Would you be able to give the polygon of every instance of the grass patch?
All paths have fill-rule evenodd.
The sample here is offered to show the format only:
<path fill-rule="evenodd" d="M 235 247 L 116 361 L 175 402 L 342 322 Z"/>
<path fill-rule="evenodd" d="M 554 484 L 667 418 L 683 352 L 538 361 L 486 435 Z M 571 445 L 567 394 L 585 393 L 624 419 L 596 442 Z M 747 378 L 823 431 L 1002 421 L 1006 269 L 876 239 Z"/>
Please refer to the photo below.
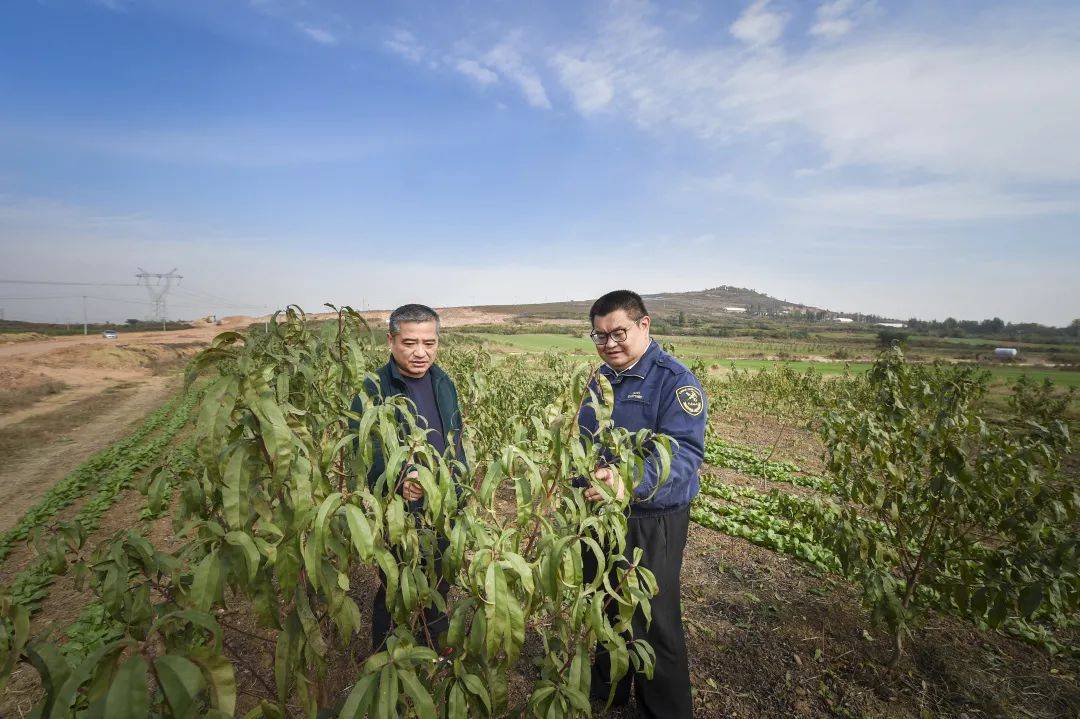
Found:
<path fill-rule="evenodd" d="M 69 388 L 66 383 L 56 380 L 48 380 L 38 384 L 16 390 L 0 390 L 0 414 L 4 414 L 28 407 L 45 397 L 57 394 Z"/>

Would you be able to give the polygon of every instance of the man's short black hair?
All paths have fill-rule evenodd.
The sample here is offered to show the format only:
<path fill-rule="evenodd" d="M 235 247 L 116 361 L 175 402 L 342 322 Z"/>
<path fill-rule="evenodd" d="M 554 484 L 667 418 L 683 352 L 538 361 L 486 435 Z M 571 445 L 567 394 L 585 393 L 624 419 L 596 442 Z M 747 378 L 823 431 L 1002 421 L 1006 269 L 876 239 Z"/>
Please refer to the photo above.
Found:
<path fill-rule="evenodd" d="M 619 310 L 624 310 L 632 321 L 636 322 L 648 314 L 646 307 L 640 295 L 630 290 L 615 290 L 600 297 L 592 305 L 589 316 L 590 323 L 598 316 L 604 316 Z"/>
<path fill-rule="evenodd" d="M 404 323 L 417 323 L 434 321 L 436 325 L 436 332 L 439 332 L 441 324 L 439 316 L 436 311 L 426 305 L 418 304 L 406 304 L 395 309 L 391 314 L 388 320 L 389 333 L 396 336 L 400 331 L 400 325 Z"/>

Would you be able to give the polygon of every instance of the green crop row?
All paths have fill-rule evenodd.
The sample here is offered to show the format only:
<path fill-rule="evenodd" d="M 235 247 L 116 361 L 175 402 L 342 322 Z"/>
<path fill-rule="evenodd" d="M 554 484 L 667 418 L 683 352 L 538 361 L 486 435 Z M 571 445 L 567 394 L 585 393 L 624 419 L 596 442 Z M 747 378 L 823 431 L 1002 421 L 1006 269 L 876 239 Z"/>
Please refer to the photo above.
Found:
<path fill-rule="evenodd" d="M 702 493 L 691 506 L 691 518 L 699 524 L 797 558 L 825 571 L 839 571 L 839 563 L 834 554 L 816 542 L 811 528 L 796 520 L 787 518 L 783 505 L 786 499 L 796 499 L 778 492 L 766 494 L 744 487 L 733 487 L 706 479 L 702 484 Z M 723 504 L 715 499 L 726 500 Z"/>
<path fill-rule="evenodd" d="M 139 445 L 133 446 L 126 440 L 116 443 L 125 446 L 127 453 L 119 458 L 112 468 L 97 479 L 98 492 L 80 510 L 71 525 L 78 528 L 77 534 L 84 538 L 96 530 L 104 513 L 131 483 L 136 473 L 151 464 L 171 442 L 188 420 L 202 393 L 193 389 L 166 406 L 172 410 L 159 433 L 148 440 L 143 434 Z M 32 612 L 38 609 L 55 577 L 65 571 L 67 566 L 63 556 L 63 549 L 55 545 L 48 547 L 35 562 L 14 577 L 10 591 L 13 603 L 27 607 Z"/>
<path fill-rule="evenodd" d="M 173 488 L 183 473 L 192 470 L 198 461 L 194 437 L 189 436 L 169 452 L 159 468 L 139 484 L 139 489 L 148 496 L 147 505 L 140 511 L 139 518 L 141 522 L 151 521 L 161 516 L 168 507 Z M 69 661 L 76 663 L 93 651 L 123 635 L 124 627 L 110 617 L 100 597 L 84 607 L 75 621 L 64 630 L 66 640 L 62 646 L 62 651 Z"/>
<path fill-rule="evenodd" d="M 837 487 L 832 481 L 824 477 L 807 475 L 794 463 L 786 461 L 768 461 L 760 459 L 751 449 L 718 439 L 712 439 L 706 444 L 705 461 L 714 466 L 728 468 L 746 475 L 807 488 L 829 494 L 836 494 Z"/>
<path fill-rule="evenodd" d="M 140 521 L 151 521 L 160 517 L 169 506 L 174 487 L 185 472 L 193 471 L 198 462 L 197 448 L 193 436 L 189 436 L 170 453 L 158 469 L 139 483 L 139 490 L 148 497 L 147 505 L 140 511 L 139 517 Z"/>

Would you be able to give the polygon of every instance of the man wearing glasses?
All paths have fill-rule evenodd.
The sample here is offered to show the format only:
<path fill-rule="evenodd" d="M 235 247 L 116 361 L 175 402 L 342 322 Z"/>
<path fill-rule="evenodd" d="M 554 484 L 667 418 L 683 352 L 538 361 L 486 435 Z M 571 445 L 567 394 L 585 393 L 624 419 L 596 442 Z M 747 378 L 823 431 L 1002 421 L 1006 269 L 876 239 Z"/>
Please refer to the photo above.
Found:
<path fill-rule="evenodd" d="M 617 685 L 613 705 L 627 704 L 632 683 L 641 717 L 690 718 L 693 714 L 685 639 L 681 620 L 680 575 L 689 522 L 689 503 L 699 491 L 698 471 L 703 458 L 706 421 L 706 397 L 696 376 L 649 337 L 650 320 L 641 296 L 628 290 L 617 290 L 600 297 L 590 308 L 591 337 L 603 362 L 600 370 L 611 383 L 614 395 L 613 422 L 632 432 L 645 428 L 675 439 L 669 478 L 657 488 L 658 462 L 647 462 L 645 474 L 637 479 L 629 509 L 626 555 L 630 556 L 637 546 L 643 549 L 642 564 L 654 573 L 660 592 L 652 601 L 652 623 L 647 629 L 640 611 L 633 619 L 634 636 L 646 638 L 657 655 L 652 679 L 629 672 Z M 592 697 L 606 701 L 610 687 L 608 657 L 601 650 L 593 667 Z M 610 486 L 621 499 L 625 491 L 617 473 L 604 466 L 594 471 L 594 478 Z M 594 410 L 585 406 L 578 418 L 582 431 L 594 435 L 598 429 Z M 591 487 L 584 494 L 591 501 L 602 501 L 604 494 Z M 596 572 L 590 553 L 586 553 L 587 574 Z"/>

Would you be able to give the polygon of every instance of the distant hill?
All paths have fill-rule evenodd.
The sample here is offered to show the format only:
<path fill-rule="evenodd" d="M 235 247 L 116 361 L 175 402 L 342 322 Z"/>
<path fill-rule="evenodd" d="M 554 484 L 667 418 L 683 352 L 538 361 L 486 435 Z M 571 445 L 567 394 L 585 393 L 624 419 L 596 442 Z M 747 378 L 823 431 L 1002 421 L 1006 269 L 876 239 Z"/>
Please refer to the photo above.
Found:
<path fill-rule="evenodd" d="M 793 314 L 824 311 L 820 308 L 778 299 L 752 289 L 728 286 L 719 287 L 698 291 L 647 294 L 642 296 L 651 314 L 662 315 L 671 315 L 681 311 L 699 317 L 773 314 Z M 521 318 L 552 319 L 580 319 L 585 318 L 594 299 L 546 303 L 511 305 L 490 305 L 475 308 L 482 310 L 513 315 Z"/>

